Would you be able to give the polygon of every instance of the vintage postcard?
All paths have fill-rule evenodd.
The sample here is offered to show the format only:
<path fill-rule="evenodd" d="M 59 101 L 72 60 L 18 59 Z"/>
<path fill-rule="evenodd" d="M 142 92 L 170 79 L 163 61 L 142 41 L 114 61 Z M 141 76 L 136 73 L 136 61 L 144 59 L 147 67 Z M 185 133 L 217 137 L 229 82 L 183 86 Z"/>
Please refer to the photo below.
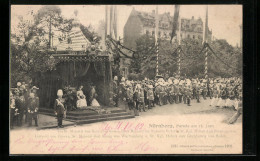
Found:
<path fill-rule="evenodd" d="M 54 154 L 243 154 L 243 149 L 243 123 L 242 119 L 243 81 L 242 72 L 243 68 L 242 5 L 173 5 L 11 5 L 10 34 L 10 102 L 9 108 L 10 114 L 10 143 L 9 147 L 10 155 L 39 154 L 49 155 Z"/>

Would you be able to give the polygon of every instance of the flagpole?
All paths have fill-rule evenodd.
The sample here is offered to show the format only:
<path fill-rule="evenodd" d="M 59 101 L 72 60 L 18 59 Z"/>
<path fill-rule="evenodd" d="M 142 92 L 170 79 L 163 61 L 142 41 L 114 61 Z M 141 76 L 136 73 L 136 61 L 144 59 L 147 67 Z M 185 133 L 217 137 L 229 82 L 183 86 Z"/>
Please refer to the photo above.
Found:
<path fill-rule="evenodd" d="M 208 6 L 206 6 L 206 14 L 205 25 L 204 40 L 204 44 L 205 44 L 209 43 L 207 42 L 208 36 Z M 209 78 L 208 77 L 208 48 L 206 45 L 205 60 L 205 72 L 204 70 L 205 79 Z"/>
<path fill-rule="evenodd" d="M 110 5 L 110 21 L 109 19 L 110 23 L 109 25 L 110 27 L 110 31 L 109 29 L 110 33 L 110 37 L 113 38 L 112 36 L 113 22 L 113 5 Z"/>
<path fill-rule="evenodd" d="M 114 30 L 114 34 L 116 41 L 117 39 L 117 7 L 115 4 L 114 9 L 114 20 L 113 18 L 114 22 L 113 24 Z"/>
<path fill-rule="evenodd" d="M 156 76 L 159 75 L 159 51 L 158 40 L 158 36 L 157 38 L 158 34 L 158 22 L 159 24 L 158 17 L 158 5 L 156 5 L 156 9 L 155 20 L 155 39 L 156 53 Z"/>
<path fill-rule="evenodd" d="M 178 52 L 178 76 L 180 77 L 181 63 L 180 64 L 181 60 L 180 62 L 181 52 L 181 46 L 180 48 L 181 42 L 181 35 L 180 37 L 181 33 L 181 21 L 180 14 L 178 18 L 179 18 L 179 31 L 178 38 L 179 36 L 178 45 L 178 49 L 179 47 Z M 180 8 L 179 11 L 180 13 Z"/>
<path fill-rule="evenodd" d="M 108 7 L 106 4 L 105 9 L 105 44 L 106 42 L 107 35 L 108 29 L 107 30 L 108 27 Z"/>

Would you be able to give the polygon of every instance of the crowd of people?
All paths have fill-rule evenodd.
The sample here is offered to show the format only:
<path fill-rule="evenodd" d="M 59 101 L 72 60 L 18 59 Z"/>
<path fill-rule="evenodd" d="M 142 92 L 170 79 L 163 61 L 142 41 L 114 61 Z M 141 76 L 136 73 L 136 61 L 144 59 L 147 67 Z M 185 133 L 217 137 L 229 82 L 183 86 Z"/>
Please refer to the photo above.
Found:
<path fill-rule="evenodd" d="M 218 78 L 200 79 L 170 78 L 166 80 L 162 78 L 158 78 L 154 80 L 145 79 L 141 81 L 134 81 L 126 80 L 124 77 L 119 81 L 116 75 L 113 82 L 113 98 L 114 106 L 125 106 L 128 110 L 133 110 L 135 115 L 138 116 L 140 112 L 144 112 L 157 106 L 161 106 L 169 104 L 186 104 L 189 108 L 194 103 L 200 103 L 203 98 L 203 100 L 210 99 L 210 106 L 224 108 L 232 108 L 238 112 L 230 119 L 229 123 L 235 122 L 242 112 L 242 82 L 241 78 L 234 77 L 230 78 Z M 14 126 L 22 126 L 24 123 L 31 127 L 34 119 L 34 126 L 38 126 L 39 98 L 37 94 L 38 89 L 35 85 L 30 88 L 25 82 L 18 82 L 16 88 L 12 88 L 10 92 L 10 124 L 11 130 Z M 57 98 L 54 105 L 54 112 L 57 117 L 59 127 L 62 127 L 62 120 L 67 110 L 82 109 L 87 106 L 86 98 L 82 90 L 83 86 L 80 86 L 76 93 L 75 99 L 71 98 L 72 94 L 70 88 L 60 89 L 57 93 Z M 91 106 L 100 106 L 96 99 L 97 95 L 95 90 L 95 86 L 92 86 L 90 92 Z"/>
<path fill-rule="evenodd" d="M 38 118 L 39 102 L 39 98 L 37 94 L 38 89 L 36 86 L 28 87 L 30 86 L 24 83 L 26 82 L 18 82 L 16 88 L 12 88 L 10 92 L 10 128 L 13 129 L 14 125 L 17 126 L 21 126 L 24 124 L 28 124 L 28 126 L 32 126 L 32 123 L 34 119 L 35 125 L 36 126 L 38 126 Z"/>
<path fill-rule="evenodd" d="M 168 104 L 178 104 L 183 103 L 188 105 L 186 106 L 192 106 L 191 100 L 197 100 L 194 102 L 200 103 L 202 98 L 204 100 L 210 99 L 210 106 L 215 107 L 225 108 L 229 107 L 241 112 L 242 104 L 242 79 L 237 77 L 227 78 L 192 79 L 180 78 L 180 79 L 171 77 L 167 80 L 160 78 L 154 80 L 150 80 L 146 78 L 141 81 L 134 81 L 126 80 L 123 76 L 120 82 L 116 75 L 114 78 L 114 101 L 117 106 L 119 102 L 128 106 L 129 110 L 134 110 L 135 115 L 138 116 L 141 111 L 146 111 L 156 106 L 162 106 Z"/>
<path fill-rule="evenodd" d="M 17 88 L 11 88 L 10 93 L 10 128 L 12 129 L 16 126 L 20 127 L 24 125 L 32 126 L 34 119 L 34 126 L 38 126 L 39 99 L 37 92 L 40 89 L 35 86 L 29 87 L 31 86 L 23 82 L 17 82 Z M 80 109 L 86 109 L 88 105 L 87 102 L 86 97 L 83 91 L 82 92 L 83 87 L 81 84 L 75 92 L 70 86 L 64 88 L 57 91 L 57 99 L 55 99 L 54 108 L 54 112 L 57 117 L 58 125 L 59 127 L 63 127 L 62 124 L 62 120 L 66 115 L 66 111 L 68 110 L 70 111 Z M 100 105 L 96 99 L 97 95 L 94 84 L 92 85 L 90 91 L 88 100 L 90 101 L 89 106 L 94 107 L 99 107 Z"/>

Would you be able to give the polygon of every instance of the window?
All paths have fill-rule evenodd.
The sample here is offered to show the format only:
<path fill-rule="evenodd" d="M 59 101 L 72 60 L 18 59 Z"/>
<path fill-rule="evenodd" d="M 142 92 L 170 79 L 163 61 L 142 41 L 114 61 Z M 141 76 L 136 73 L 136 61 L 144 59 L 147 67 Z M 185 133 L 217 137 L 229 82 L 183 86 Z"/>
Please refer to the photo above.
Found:
<path fill-rule="evenodd" d="M 146 31 L 146 35 L 149 35 L 149 31 L 147 29 Z"/>
<path fill-rule="evenodd" d="M 188 38 L 190 38 L 190 35 L 188 33 Z"/>
<path fill-rule="evenodd" d="M 161 32 L 159 30 L 158 34 L 160 38 L 161 36 Z"/>
<path fill-rule="evenodd" d="M 195 35 L 193 35 L 193 39 L 195 39 Z"/>
<path fill-rule="evenodd" d="M 68 44 L 72 44 L 72 41 L 70 37 L 69 36 L 67 40 Z"/>
<path fill-rule="evenodd" d="M 155 32 L 153 30 L 152 32 L 152 36 L 154 36 Z"/>
<path fill-rule="evenodd" d="M 181 39 L 182 38 L 182 34 L 180 34 Z"/>

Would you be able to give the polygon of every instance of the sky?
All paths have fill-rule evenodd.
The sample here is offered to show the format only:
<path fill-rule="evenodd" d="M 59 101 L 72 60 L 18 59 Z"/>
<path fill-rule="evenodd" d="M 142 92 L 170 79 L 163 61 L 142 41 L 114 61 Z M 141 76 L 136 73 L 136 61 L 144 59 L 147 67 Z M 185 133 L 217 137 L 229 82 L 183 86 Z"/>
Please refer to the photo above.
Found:
<path fill-rule="evenodd" d="M 239 25 L 242 25 L 242 5 L 208 5 L 208 19 L 209 29 L 213 31 L 213 36 L 219 39 L 226 39 L 231 45 L 235 46 L 240 43 L 240 30 Z M 77 18 L 82 24 L 88 26 L 90 23 L 94 28 L 98 27 L 99 22 L 105 19 L 105 5 L 58 5 L 61 9 L 63 16 L 67 18 L 72 18 L 74 15 L 74 11 L 78 10 Z M 153 12 L 151 11 L 156 9 L 156 5 L 117 5 L 118 13 L 118 32 L 120 37 L 123 37 L 123 29 L 126 22 L 133 8 L 134 8 L 138 11 Z M 28 17 L 29 13 L 33 10 L 35 14 L 43 5 L 11 5 L 11 30 L 15 29 L 18 23 L 18 16 Z M 201 17 L 203 21 L 205 21 L 206 5 L 181 5 L 180 10 L 180 14 L 181 18 L 191 18 L 193 15 L 195 19 L 196 18 Z M 158 13 L 161 14 L 166 12 L 170 12 L 170 15 L 173 16 L 174 10 L 174 5 L 158 5 Z"/>

